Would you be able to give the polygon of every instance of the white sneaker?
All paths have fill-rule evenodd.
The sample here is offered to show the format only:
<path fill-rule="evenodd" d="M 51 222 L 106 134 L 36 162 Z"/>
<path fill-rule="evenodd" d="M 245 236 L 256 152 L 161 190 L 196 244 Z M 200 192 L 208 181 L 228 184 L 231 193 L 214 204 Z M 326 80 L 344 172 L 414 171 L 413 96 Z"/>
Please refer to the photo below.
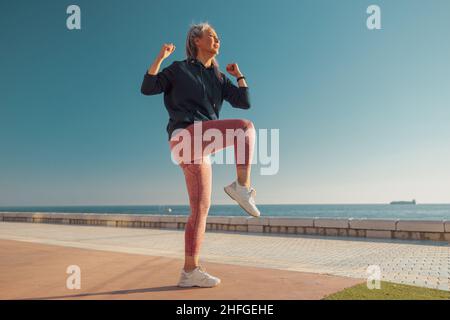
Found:
<path fill-rule="evenodd" d="M 221 281 L 219 278 L 209 275 L 203 267 L 199 266 L 190 272 L 186 272 L 183 268 L 181 275 L 178 285 L 180 287 L 191 287 L 195 286 L 202 287 L 214 287 L 218 285 Z"/>
<path fill-rule="evenodd" d="M 247 188 L 246 186 L 242 186 L 236 181 L 235 181 L 224 188 L 224 191 L 234 200 L 250 215 L 254 217 L 260 217 L 260 212 L 256 206 L 255 202 L 256 190 L 253 188 Z"/>

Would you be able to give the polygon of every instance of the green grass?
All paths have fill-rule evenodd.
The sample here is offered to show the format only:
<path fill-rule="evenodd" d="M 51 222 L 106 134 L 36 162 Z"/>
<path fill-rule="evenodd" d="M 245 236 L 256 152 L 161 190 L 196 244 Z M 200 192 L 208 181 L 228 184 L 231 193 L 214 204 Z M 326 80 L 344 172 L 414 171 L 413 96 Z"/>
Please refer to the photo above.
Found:
<path fill-rule="evenodd" d="M 444 300 L 450 300 L 450 292 L 407 285 L 391 283 L 382 281 L 380 289 L 368 289 L 366 283 L 360 284 L 330 295 L 324 298 L 324 300 Z"/>

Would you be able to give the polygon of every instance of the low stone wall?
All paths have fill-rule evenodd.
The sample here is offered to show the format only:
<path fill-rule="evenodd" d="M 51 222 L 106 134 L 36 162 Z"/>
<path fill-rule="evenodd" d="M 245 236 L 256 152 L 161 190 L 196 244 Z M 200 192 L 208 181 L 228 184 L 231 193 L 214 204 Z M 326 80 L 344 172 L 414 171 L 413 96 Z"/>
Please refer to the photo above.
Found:
<path fill-rule="evenodd" d="M 257 218 L 247 217 L 213 216 L 208 216 L 206 230 L 275 234 L 290 234 L 372 238 L 415 240 L 446 241 L 450 242 L 450 221 L 430 221 L 396 220 L 350 219 L 344 219 L 268 217 Z M 77 225 L 120 227 L 185 229 L 188 216 L 166 215 L 105 214 L 42 213 L 30 212 L 0 212 L 0 221 L 13 222 L 47 223 Z"/>

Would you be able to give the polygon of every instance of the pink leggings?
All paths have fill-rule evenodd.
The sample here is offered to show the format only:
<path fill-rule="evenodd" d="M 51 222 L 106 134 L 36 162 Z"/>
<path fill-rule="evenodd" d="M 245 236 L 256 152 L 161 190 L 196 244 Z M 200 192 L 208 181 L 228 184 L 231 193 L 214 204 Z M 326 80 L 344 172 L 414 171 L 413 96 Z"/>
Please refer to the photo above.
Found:
<path fill-rule="evenodd" d="M 237 168 L 247 170 L 247 174 L 251 169 L 251 161 L 253 156 L 255 139 L 255 128 L 251 121 L 243 119 L 224 119 L 222 120 L 214 120 L 202 121 L 201 126 L 201 134 L 196 133 L 194 138 L 194 124 L 192 124 L 185 129 L 184 134 L 189 133 L 191 138 L 191 155 L 188 161 L 173 156 L 184 172 L 189 198 L 191 213 L 188 219 L 185 230 L 185 254 L 189 256 L 195 256 L 199 254 L 205 231 L 207 217 L 211 203 L 212 170 L 210 161 L 208 160 L 209 155 L 232 145 L 234 146 L 234 155 Z M 202 141 L 196 146 L 201 146 L 201 161 L 196 164 L 194 154 L 194 139 L 205 138 L 205 131 L 209 129 L 218 129 L 214 132 L 220 131 L 221 142 L 214 149 L 206 148 L 212 141 L 217 142 L 208 135 L 205 142 L 203 139 L 196 141 Z M 180 133 L 174 134 L 169 142 L 171 152 L 174 153 L 174 147 L 184 140 L 178 141 L 174 140 Z M 245 133 L 245 136 L 241 135 L 239 139 L 233 135 L 234 129 Z M 182 155 L 185 152 L 183 148 L 183 152 L 178 152 Z"/>

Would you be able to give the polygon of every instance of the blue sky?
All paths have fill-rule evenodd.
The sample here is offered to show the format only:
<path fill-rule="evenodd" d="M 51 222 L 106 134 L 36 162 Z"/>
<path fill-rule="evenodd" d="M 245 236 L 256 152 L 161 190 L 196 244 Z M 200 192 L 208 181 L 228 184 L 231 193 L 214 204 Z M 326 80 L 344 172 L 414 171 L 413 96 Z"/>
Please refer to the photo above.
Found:
<path fill-rule="evenodd" d="M 0 62 L 0 205 L 188 204 L 182 171 L 171 162 L 165 130 L 168 118 L 161 96 L 141 96 L 140 87 L 143 75 L 164 42 L 174 42 L 178 49 L 162 65 L 185 59 L 184 42 L 189 23 L 207 21 L 214 26 L 222 42 L 218 60 L 222 68 L 230 62 L 238 62 L 250 88 L 252 106 L 250 110 L 234 109 L 225 101 L 220 118 L 244 117 L 252 120 L 257 129 L 280 129 L 280 166 L 278 174 L 271 176 L 260 175 L 259 164 L 254 166 L 252 179 L 259 203 L 385 203 L 390 201 L 416 198 L 419 203 L 450 203 L 450 104 L 450 44 L 448 40 L 450 25 L 450 2 L 444 0 L 422 1 L 417 0 L 269 1 L 142 1 L 27 1 L 19 0 L 0 3 L 0 37 L 2 52 Z M 214 165 L 213 170 L 213 204 L 232 204 L 221 188 L 236 178 L 233 165 Z M 367 30 L 366 25 L 366 9 L 371 3 L 381 6 L 382 30 Z M 69 31 L 66 27 L 66 7 L 71 4 L 80 5 L 82 30 Z"/>

